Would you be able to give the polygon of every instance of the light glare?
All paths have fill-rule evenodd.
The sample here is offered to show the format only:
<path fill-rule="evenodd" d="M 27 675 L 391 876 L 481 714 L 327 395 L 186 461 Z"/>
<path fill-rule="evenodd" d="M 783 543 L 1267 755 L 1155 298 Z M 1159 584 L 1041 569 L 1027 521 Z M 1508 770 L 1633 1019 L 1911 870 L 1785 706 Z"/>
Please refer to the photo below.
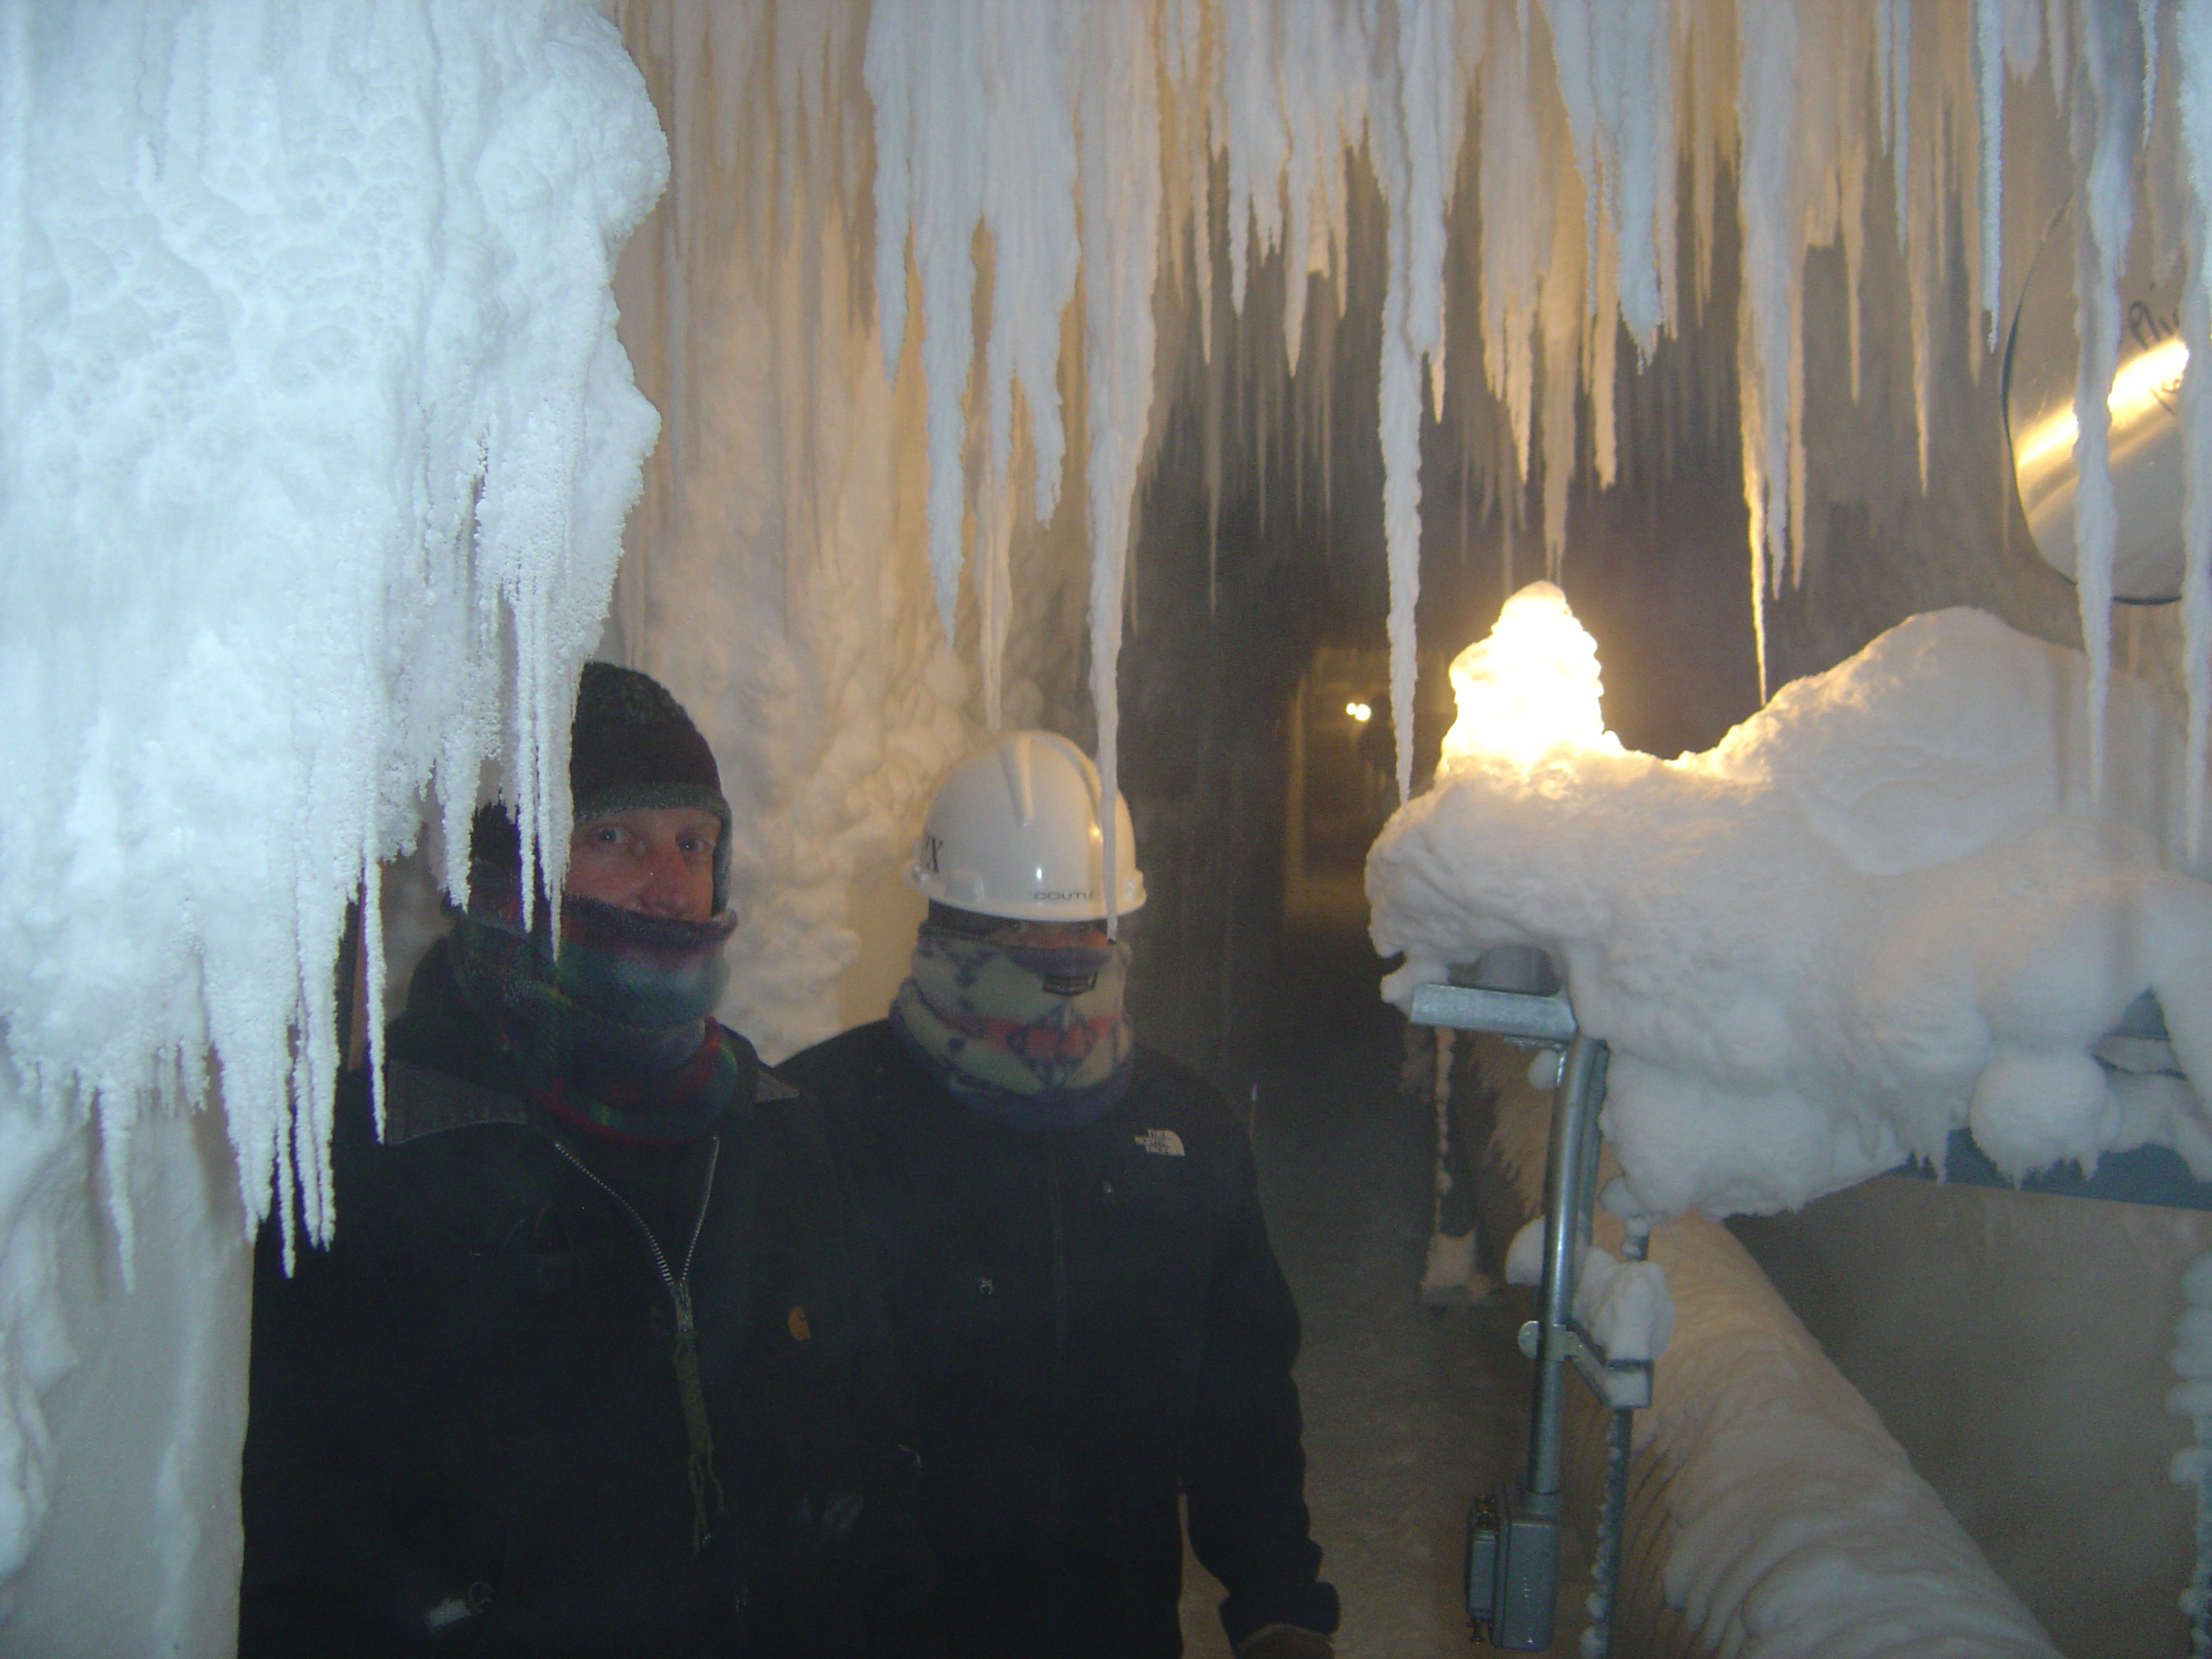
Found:
<path fill-rule="evenodd" d="M 2190 355 L 2184 341 L 2172 339 L 2131 360 L 2116 373 L 2106 402 L 2112 428 L 2122 430 L 2158 405 L 2170 409 Z M 2025 472 L 2032 473 L 2046 463 L 2070 454 L 2080 433 L 2074 407 L 2070 404 L 2035 426 L 2020 443 L 2016 464 Z"/>
<path fill-rule="evenodd" d="M 1572 616 L 1561 591 L 1549 581 L 1531 583 L 1508 600 L 1490 635 L 1462 652 L 1450 668 L 1458 716 L 1443 744 L 1443 759 L 1502 758 L 1525 767 L 1564 751 L 1622 754 L 1622 745 L 1604 726 L 1601 707 L 1601 685 L 1595 641 Z"/>

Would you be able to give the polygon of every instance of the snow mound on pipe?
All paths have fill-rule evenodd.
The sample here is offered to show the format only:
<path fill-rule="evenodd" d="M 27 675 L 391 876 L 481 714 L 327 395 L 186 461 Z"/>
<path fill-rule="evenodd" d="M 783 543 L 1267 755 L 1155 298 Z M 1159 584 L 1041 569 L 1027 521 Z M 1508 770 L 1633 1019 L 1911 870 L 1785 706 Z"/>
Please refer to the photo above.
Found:
<path fill-rule="evenodd" d="M 2190 1076 L 2212 1080 L 2212 888 L 2174 869 L 2153 830 L 2168 827 L 2161 731 L 2142 687 L 2115 680 L 2105 811 L 2092 817 L 2082 659 L 1966 609 L 1910 618 L 1835 670 L 1792 684 L 1710 751 L 1668 761 L 1624 750 L 1571 706 L 1597 696 L 1596 675 L 1555 683 L 1553 734 L 1534 747 L 1507 728 L 1483 672 L 1489 641 L 1454 665 L 1462 706 L 1431 791 L 1395 814 L 1369 856 L 1376 947 L 1407 959 L 1383 984 L 1394 1001 L 1496 945 L 1534 942 L 1561 963 L 1583 1027 L 1613 1045 L 1605 1126 L 1638 1200 L 1653 1211 L 1765 1212 L 1792 1206 L 1917 1156 L 1940 1160 L 1949 1133 L 1963 1123 L 2008 1176 L 2157 1140 L 2177 1147 L 2200 1175 L 2212 1175 L 2212 1139 L 2198 1103 L 2173 1080 L 2108 1076 L 2089 1051 L 2141 991 L 2157 992 Z M 1565 611 L 1555 588 L 1516 595 L 1500 626 L 1533 609 Z"/>

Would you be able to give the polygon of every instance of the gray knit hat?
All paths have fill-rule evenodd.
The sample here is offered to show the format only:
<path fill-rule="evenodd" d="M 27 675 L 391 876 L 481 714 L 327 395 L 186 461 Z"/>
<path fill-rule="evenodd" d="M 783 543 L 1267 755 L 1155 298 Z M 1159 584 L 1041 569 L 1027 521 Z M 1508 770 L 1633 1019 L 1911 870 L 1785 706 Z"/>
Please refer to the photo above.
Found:
<path fill-rule="evenodd" d="M 575 822 L 634 808 L 692 807 L 714 814 L 720 825 L 714 864 L 714 905 L 717 915 L 727 906 L 732 817 L 712 750 L 683 708 L 661 684 L 641 672 L 594 660 L 583 666 L 572 726 L 569 775 Z M 472 835 L 472 859 L 480 863 L 520 868 L 520 845 L 514 823 L 504 807 L 495 802 L 478 811 Z"/>

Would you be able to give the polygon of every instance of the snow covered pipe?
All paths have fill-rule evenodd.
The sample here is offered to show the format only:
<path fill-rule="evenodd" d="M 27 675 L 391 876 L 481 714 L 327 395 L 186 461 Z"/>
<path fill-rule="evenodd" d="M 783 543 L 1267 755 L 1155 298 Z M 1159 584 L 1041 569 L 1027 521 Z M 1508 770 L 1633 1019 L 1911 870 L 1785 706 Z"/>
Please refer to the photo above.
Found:
<path fill-rule="evenodd" d="M 1725 1653 L 1732 1659 L 1813 1659 L 1820 1655 L 1960 1659 L 2056 1659 L 2057 1651 L 1862 1398 L 1835 1368 L 1728 1229 L 1693 1211 L 1652 1231 L 1650 1256 L 1665 1270 L 1675 1310 L 1674 1333 L 1654 1372 L 1653 1405 L 1637 1415 L 1621 1570 L 1610 1615 L 1613 1651 L 1656 1659 Z M 1478 1176 L 1484 1234 L 1498 1254 L 1540 1206 L 1550 1116 L 1548 1096 L 1516 1081 L 1522 1066 L 1510 1051 L 1480 1037 L 1485 1070 L 1501 1085 L 1493 1118 L 1466 1126 L 1487 1146 Z M 1581 1390 L 1567 1390 L 1563 1481 L 1569 1526 L 1589 1511 L 1606 1475 L 1607 1413 Z M 1594 1242 L 1618 1251 L 1621 1221 L 1601 1213 Z"/>

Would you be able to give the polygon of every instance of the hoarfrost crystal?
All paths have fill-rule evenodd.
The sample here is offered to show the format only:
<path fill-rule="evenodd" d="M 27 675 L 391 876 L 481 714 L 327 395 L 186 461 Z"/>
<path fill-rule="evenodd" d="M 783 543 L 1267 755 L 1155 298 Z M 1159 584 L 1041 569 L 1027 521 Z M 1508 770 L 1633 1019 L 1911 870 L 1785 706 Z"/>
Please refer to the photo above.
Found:
<path fill-rule="evenodd" d="M 218 1070 L 249 1218 L 279 1195 L 313 1235 L 330 1227 L 325 1142 L 338 1059 L 331 983 L 347 903 L 366 884 L 373 944 L 376 861 L 411 844 L 424 792 L 442 799 L 456 860 L 484 762 L 498 757 L 530 848 L 566 852 L 565 742 L 574 672 L 596 634 L 655 416 L 630 384 L 606 287 L 613 252 L 662 184 L 665 151 L 637 75 L 605 20 L 565 0 L 491 15 L 469 5 L 206 5 L 175 2 L 129 14 L 9 8 L 6 211 L 4 569 L 0 569 L 0 760 L 12 782 L 0 838 L 0 994 L 7 1057 L 34 1099 L 98 1101 L 118 1142 L 149 1102 L 202 1100 Z"/>

